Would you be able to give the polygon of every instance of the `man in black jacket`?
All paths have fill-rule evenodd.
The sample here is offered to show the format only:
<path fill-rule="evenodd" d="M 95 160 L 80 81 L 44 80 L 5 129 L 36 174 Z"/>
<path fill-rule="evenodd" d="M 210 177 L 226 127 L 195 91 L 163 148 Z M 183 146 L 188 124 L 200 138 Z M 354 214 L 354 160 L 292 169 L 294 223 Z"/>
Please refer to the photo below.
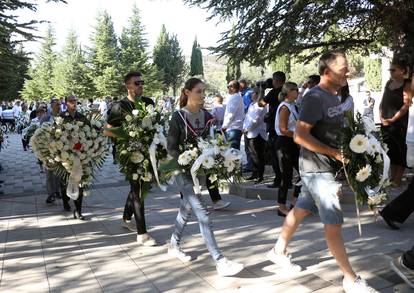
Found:
<path fill-rule="evenodd" d="M 107 128 L 120 127 L 125 120 L 125 116 L 133 110 L 135 109 L 135 101 L 139 96 L 146 105 L 154 105 L 154 102 L 150 98 L 142 97 L 144 81 L 140 72 L 129 72 L 124 78 L 124 84 L 128 93 L 127 97 L 113 104 L 107 118 Z M 139 197 L 140 184 L 139 181 L 130 181 L 131 189 L 128 195 L 125 206 L 123 216 L 123 226 L 128 229 L 135 230 L 131 222 L 132 215 L 134 215 L 136 224 L 137 236 L 137 242 L 142 245 L 147 246 L 155 246 L 156 242 L 147 232 L 145 220 L 145 215 L 144 202 Z M 105 135 L 112 137 L 116 137 L 110 132 L 106 131 Z"/>
<path fill-rule="evenodd" d="M 280 103 L 278 97 L 284 83 L 285 83 L 286 79 L 285 73 L 278 71 L 273 73 L 272 77 L 273 85 L 273 89 L 265 96 L 263 100 L 269 105 L 269 109 L 266 124 L 267 122 L 267 129 L 269 134 L 268 145 L 270 151 L 272 166 L 275 173 L 274 183 L 267 186 L 270 188 L 276 188 L 280 186 L 281 178 L 281 173 L 278 160 L 276 149 L 276 145 L 277 135 L 275 129 L 275 118 L 277 109 Z"/>

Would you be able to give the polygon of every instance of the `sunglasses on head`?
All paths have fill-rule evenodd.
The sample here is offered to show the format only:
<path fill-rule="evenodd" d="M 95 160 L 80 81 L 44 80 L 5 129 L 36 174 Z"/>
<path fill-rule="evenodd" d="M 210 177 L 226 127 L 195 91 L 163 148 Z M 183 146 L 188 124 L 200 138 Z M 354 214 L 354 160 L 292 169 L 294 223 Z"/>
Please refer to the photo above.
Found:
<path fill-rule="evenodd" d="M 138 86 L 146 84 L 145 83 L 145 81 L 141 80 L 139 81 L 134 81 L 134 85 Z"/>

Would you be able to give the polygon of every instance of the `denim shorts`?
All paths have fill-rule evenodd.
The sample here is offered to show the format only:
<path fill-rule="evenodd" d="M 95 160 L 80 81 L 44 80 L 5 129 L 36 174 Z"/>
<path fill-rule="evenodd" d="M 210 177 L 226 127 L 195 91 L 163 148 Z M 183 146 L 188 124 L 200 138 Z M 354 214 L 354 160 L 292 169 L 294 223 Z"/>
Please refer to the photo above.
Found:
<path fill-rule="evenodd" d="M 302 173 L 301 171 L 302 188 L 295 207 L 307 210 L 315 214 L 319 212 L 320 217 L 323 224 L 343 224 L 343 216 L 338 196 L 341 190 L 341 184 L 335 180 L 334 174 L 329 172 L 317 173 Z"/>

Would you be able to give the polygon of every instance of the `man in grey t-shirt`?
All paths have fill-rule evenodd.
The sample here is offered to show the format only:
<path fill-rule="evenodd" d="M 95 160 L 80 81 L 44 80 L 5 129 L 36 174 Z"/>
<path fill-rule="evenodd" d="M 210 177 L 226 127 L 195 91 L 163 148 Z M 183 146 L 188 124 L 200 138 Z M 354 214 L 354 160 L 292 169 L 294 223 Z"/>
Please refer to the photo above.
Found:
<path fill-rule="evenodd" d="M 339 148 L 341 127 L 343 118 L 340 109 L 340 103 L 336 92 L 347 83 L 348 67 L 347 59 L 343 53 L 333 52 L 322 55 L 319 61 L 319 71 L 321 78 L 319 85 L 307 93 L 303 100 L 295 133 L 295 142 L 301 146 L 300 164 L 299 168 L 302 181 L 301 193 L 293 210 L 290 211 L 284 222 L 282 231 L 277 242 L 272 250 L 267 255 L 270 260 L 289 271 L 300 271 L 301 267 L 291 262 L 290 258 L 287 254 L 287 246 L 298 226 L 306 216 L 318 211 L 325 230 L 325 236 L 328 247 L 335 259 L 344 276 L 343 281 L 344 292 L 377 292 L 370 287 L 358 276 L 354 272 L 349 262 L 342 236 L 342 229 L 343 217 L 338 197 L 341 187 L 340 183 L 336 181 L 335 174 L 343 159 Z"/>

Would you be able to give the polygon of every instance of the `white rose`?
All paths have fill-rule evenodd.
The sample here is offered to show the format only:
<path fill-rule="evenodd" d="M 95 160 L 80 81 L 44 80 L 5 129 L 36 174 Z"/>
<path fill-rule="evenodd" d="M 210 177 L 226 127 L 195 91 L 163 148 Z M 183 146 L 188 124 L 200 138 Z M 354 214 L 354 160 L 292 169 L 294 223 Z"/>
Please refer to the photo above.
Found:
<path fill-rule="evenodd" d="M 135 108 L 132 112 L 133 115 L 136 116 L 138 115 L 139 111 L 136 109 Z"/>
<path fill-rule="evenodd" d="M 128 114 L 125 118 L 127 122 L 130 122 L 132 119 L 133 118 L 129 115 Z"/>
<path fill-rule="evenodd" d="M 135 137 L 135 132 L 134 131 L 130 131 L 129 134 L 129 136 L 134 137 Z"/>
<path fill-rule="evenodd" d="M 138 174 L 137 173 L 133 173 L 132 179 L 135 181 L 138 180 Z"/>
<path fill-rule="evenodd" d="M 126 155 L 128 153 L 127 150 L 123 150 L 119 153 L 122 155 Z"/>
<path fill-rule="evenodd" d="M 364 153 L 366 150 L 367 152 L 368 144 L 368 140 L 365 135 L 357 134 L 351 140 L 349 144 L 351 150 L 356 153 Z"/>
<path fill-rule="evenodd" d="M 139 163 L 144 160 L 144 157 L 141 152 L 137 151 L 136 151 L 132 153 L 130 159 L 132 162 L 136 164 Z"/>
<path fill-rule="evenodd" d="M 62 134 L 62 130 L 60 129 L 56 129 L 55 134 L 56 137 L 60 137 Z"/>
<path fill-rule="evenodd" d="M 152 129 L 152 121 L 150 117 L 148 116 L 147 116 L 143 118 L 142 123 L 142 127 L 145 128 Z"/>

